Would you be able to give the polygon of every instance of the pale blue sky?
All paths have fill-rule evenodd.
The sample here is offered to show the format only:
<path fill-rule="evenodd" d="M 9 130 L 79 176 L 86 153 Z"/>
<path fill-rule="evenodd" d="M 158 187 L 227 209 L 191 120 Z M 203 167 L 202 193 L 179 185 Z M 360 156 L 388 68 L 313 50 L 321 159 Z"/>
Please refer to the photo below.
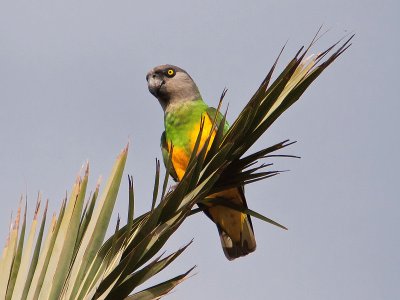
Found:
<path fill-rule="evenodd" d="M 352 47 L 320 77 L 294 106 L 272 126 L 254 148 L 260 148 L 288 138 L 299 141 L 284 152 L 301 156 L 302 160 L 274 159 L 277 169 L 291 169 L 289 173 L 248 186 L 246 190 L 249 206 L 288 226 L 287 232 L 254 219 L 258 247 L 255 253 L 233 262 L 226 261 L 221 249 L 216 228 L 207 218 L 200 214 L 187 220 L 167 245 L 169 252 L 194 238 L 194 243 L 160 278 L 168 278 L 197 264 L 196 275 L 178 287 L 168 299 L 397 299 L 400 295 L 400 208 L 398 191 L 400 159 L 398 76 L 400 47 L 399 34 L 398 1 L 252 1 L 234 3 L 230 1 L 150 1 L 140 5 L 137 1 L 54 1 L 27 2 L 2 0 L 0 4 L 0 185 L 1 195 L 0 240 L 5 241 L 11 211 L 15 211 L 20 194 L 27 189 L 31 211 L 39 189 L 51 202 L 51 211 L 57 210 L 66 190 L 70 188 L 81 165 L 88 159 L 91 164 L 91 188 L 99 175 L 108 175 L 115 157 L 128 140 L 133 140 L 125 172 L 134 175 L 138 213 L 150 208 L 154 171 L 154 158 L 160 158 L 159 138 L 163 128 L 162 111 L 157 101 L 147 90 L 145 75 L 152 66 L 167 63 L 176 64 L 188 71 L 198 84 L 204 99 L 215 105 L 223 87 L 229 88 L 226 100 L 231 105 L 228 119 L 233 120 L 258 86 L 284 43 L 288 42 L 280 67 L 304 44 L 309 42 L 321 23 L 330 31 L 316 44 L 315 51 L 322 50 L 349 32 L 357 33 Z M 115 211 L 125 217 L 127 182 L 125 177 Z"/>

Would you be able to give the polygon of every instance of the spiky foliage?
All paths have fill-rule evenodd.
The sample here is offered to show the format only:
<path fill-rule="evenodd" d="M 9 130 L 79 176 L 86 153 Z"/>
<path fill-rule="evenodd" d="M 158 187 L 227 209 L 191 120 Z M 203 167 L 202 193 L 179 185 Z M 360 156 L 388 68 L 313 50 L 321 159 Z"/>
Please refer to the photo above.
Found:
<path fill-rule="evenodd" d="M 69 200 L 63 201 L 58 217 L 53 215 L 46 236 L 44 232 L 47 212 L 47 202 L 45 207 L 35 245 L 34 240 L 38 224 L 41 201 L 38 200 L 28 239 L 24 242 L 26 226 L 26 203 L 21 228 L 21 205 L 14 221 L 1 258 L 0 299 L 123 299 L 144 282 L 161 271 L 183 252 L 189 244 L 167 256 L 161 255 L 153 258 L 170 235 L 183 220 L 181 213 L 174 212 L 166 222 L 159 222 L 158 217 L 161 212 L 160 205 L 143 215 L 134 219 L 134 198 L 132 177 L 129 177 L 129 207 L 127 224 L 120 229 L 118 220 L 114 234 L 104 242 L 104 238 L 107 230 L 117 195 L 127 155 L 128 148 L 125 148 L 117 159 L 110 177 L 101 197 L 98 197 L 99 185 L 84 205 L 84 201 L 89 174 L 88 165 L 83 178 L 78 177 L 73 187 Z M 191 270 L 131 296 L 130 299 L 156 299 L 163 295 L 185 279 Z"/>
<path fill-rule="evenodd" d="M 207 195 L 232 187 L 244 185 L 279 174 L 279 171 L 267 170 L 272 164 L 258 164 L 258 160 L 275 156 L 274 152 L 291 144 L 285 141 L 246 156 L 248 150 L 280 115 L 294 103 L 317 77 L 350 46 L 351 37 L 323 62 L 323 60 L 334 48 L 336 44 L 320 54 L 305 58 L 309 49 L 301 49 L 271 85 L 270 81 L 278 59 L 259 88 L 224 136 L 223 131 L 224 117 L 213 120 L 217 132 L 210 148 L 211 131 L 204 147 L 199 147 L 203 126 L 201 126 L 196 144 L 186 172 L 179 184 L 171 191 L 167 193 L 169 169 L 171 165 L 171 155 L 159 198 L 160 166 L 157 160 L 155 182 L 151 210 L 139 216 L 134 217 L 134 198 L 132 178 L 129 176 L 129 206 L 127 224 L 120 228 L 118 220 L 114 234 L 108 239 L 104 240 L 114 206 L 127 156 L 127 147 L 118 157 L 107 184 L 98 200 L 99 185 L 84 205 L 89 173 L 88 166 L 84 175 L 75 182 L 69 200 L 64 200 L 58 216 L 53 216 L 45 234 L 47 203 L 39 223 L 40 200 L 38 202 L 28 236 L 25 242 L 26 220 L 26 203 L 21 228 L 21 207 L 12 226 L 0 262 L 0 299 L 158 299 L 170 291 L 187 277 L 193 268 L 182 274 L 147 289 L 136 292 L 140 285 L 164 269 L 186 249 L 189 244 L 167 256 L 157 255 L 170 237 L 188 216 L 202 209 L 193 209 L 193 205 L 208 202 L 233 208 L 280 227 L 284 226 L 254 211 L 236 206 L 222 199 L 208 199 Z M 219 107 L 225 94 L 224 90 Z"/>
<path fill-rule="evenodd" d="M 209 151 L 206 153 L 207 144 L 202 150 L 194 163 L 200 175 L 199 183 L 214 172 L 221 173 L 217 181 L 207 193 L 209 194 L 218 192 L 227 188 L 241 186 L 277 175 L 280 171 L 272 170 L 264 171 L 273 164 L 258 164 L 258 160 L 275 156 L 289 156 L 287 155 L 273 155 L 272 153 L 292 144 L 287 140 L 246 156 L 247 151 L 285 110 L 295 103 L 315 79 L 350 46 L 350 42 L 353 36 L 348 39 L 324 61 L 323 60 L 339 43 L 334 44 L 325 51 L 319 54 L 307 56 L 309 50 L 317 39 L 318 33 L 311 43 L 305 50 L 303 46 L 272 84 L 270 82 L 280 56 L 284 49 L 282 49 L 274 64 L 256 92 L 239 115 L 226 134 L 223 136 L 223 124 L 225 124 L 225 115 L 220 122 L 215 121 L 217 129 L 216 135 Z M 238 210 L 283 228 L 285 227 L 249 209 L 243 209 L 224 199 L 205 199 L 200 202 L 211 202 Z M 224 91 L 221 97 L 219 108 L 226 92 Z"/>

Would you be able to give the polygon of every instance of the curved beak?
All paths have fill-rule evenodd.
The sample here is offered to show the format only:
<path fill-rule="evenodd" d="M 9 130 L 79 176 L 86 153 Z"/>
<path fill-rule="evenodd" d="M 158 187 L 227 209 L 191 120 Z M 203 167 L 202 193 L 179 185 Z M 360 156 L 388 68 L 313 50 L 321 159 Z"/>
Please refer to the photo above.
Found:
<path fill-rule="evenodd" d="M 166 82 L 157 74 L 149 74 L 147 77 L 148 84 L 148 88 L 150 92 L 151 93 L 155 96 L 157 97 L 162 86 Z"/>

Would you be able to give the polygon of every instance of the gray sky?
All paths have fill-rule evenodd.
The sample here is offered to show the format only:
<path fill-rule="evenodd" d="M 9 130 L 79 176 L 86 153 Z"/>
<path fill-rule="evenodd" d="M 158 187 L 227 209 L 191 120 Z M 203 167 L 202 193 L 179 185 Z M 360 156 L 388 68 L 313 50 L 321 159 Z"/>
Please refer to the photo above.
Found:
<path fill-rule="evenodd" d="M 309 42 L 321 23 L 331 30 L 313 49 L 319 52 L 349 32 L 357 33 L 353 46 L 319 78 L 295 105 L 278 120 L 253 148 L 257 149 L 288 138 L 299 142 L 283 152 L 301 156 L 302 160 L 274 159 L 276 169 L 291 169 L 289 173 L 248 186 L 246 190 L 249 206 L 288 226 L 288 232 L 256 220 L 254 224 L 258 247 L 255 253 L 230 263 L 223 255 L 215 226 L 201 214 L 187 220 L 166 246 L 170 252 L 194 238 L 194 243 L 177 261 L 154 282 L 173 276 L 197 264 L 196 275 L 178 287 L 168 299 L 394 299 L 400 296 L 399 179 L 399 99 L 398 95 L 399 41 L 398 1 L 251 1 L 235 4 L 230 1 L 203 1 L 150 1 L 146 5 L 133 1 L 52 1 L 40 2 L 0 1 L 0 183 L 1 197 L 0 240 L 5 240 L 11 211 L 15 211 L 20 194 L 27 190 L 31 211 L 38 191 L 51 200 L 51 211 L 57 210 L 66 190 L 70 188 L 81 165 L 88 159 L 91 164 L 91 188 L 99 175 L 108 176 L 115 157 L 130 138 L 132 143 L 126 169 L 135 179 L 137 211 L 141 213 L 150 208 L 154 171 L 154 158 L 160 158 L 159 140 L 163 127 L 162 111 L 157 101 L 147 90 L 145 75 L 152 66 L 167 63 L 179 65 L 193 76 L 208 104 L 215 105 L 223 88 L 228 87 L 227 101 L 230 105 L 229 119 L 233 120 L 258 86 L 284 43 L 289 40 L 280 68 L 304 44 Z M 124 177 L 116 210 L 125 218 L 127 181 Z"/>

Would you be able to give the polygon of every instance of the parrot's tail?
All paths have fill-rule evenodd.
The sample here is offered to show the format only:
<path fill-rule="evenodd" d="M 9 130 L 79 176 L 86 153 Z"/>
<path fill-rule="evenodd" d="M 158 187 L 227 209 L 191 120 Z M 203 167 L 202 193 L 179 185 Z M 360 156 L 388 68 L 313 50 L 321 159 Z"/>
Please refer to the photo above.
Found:
<path fill-rule="evenodd" d="M 250 253 L 255 251 L 256 247 L 256 242 L 255 237 L 251 223 L 250 218 L 247 214 L 243 223 L 243 227 L 240 236 L 240 241 L 234 242 L 230 236 L 217 225 L 219 233 L 222 246 L 224 253 L 228 260 L 233 260 L 239 257 L 244 256 Z"/>

